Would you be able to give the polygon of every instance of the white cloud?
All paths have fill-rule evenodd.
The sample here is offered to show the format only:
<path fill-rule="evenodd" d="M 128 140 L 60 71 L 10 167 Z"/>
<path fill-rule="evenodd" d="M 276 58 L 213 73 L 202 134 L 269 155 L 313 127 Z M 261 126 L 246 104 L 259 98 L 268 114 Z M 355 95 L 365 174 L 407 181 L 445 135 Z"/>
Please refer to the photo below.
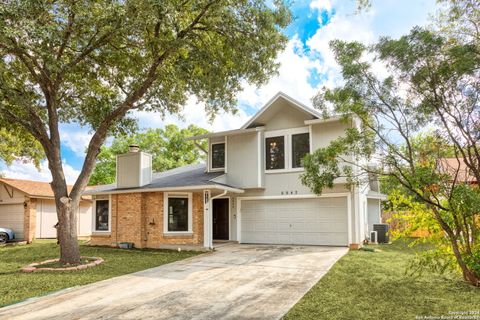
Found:
<path fill-rule="evenodd" d="M 244 90 L 238 94 L 239 102 L 247 104 L 253 108 L 258 109 L 271 99 L 277 92 L 281 91 L 310 106 L 310 100 L 314 95 L 318 89 L 310 84 L 308 79 L 312 71 L 317 72 L 321 70 L 321 65 L 319 60 L 310 58 L 308 54 L 304 52 L 303 45 L 297 37 L 293 37 L 288 43 L 284 51 L 279 56 L 277 60 L 280 64 L 277 76 L 272 77 L 268 83 L 260 88 L 250 85 L 246 85 Z"/>
<path fill-rule="evenodd" d="M 326 80 L 322 84 L 330 88 L 341 84 L 342 80 L 340 68 L 335 59 L 334 53 L 330 50 L 330 41 L 337 39 L 348 41 L 356 41 L 367 44 L 372 43 L 375 39 L 374 33 L 371 26 L 375 13 L 372 8 L 370 11 L 355 15 L 350 13 L 340 12 L 334 15 L 328 24 L 317 30 L 314 36 L 307 41 L 307 46 L 312 50 L 318 53 L 321 57 L 322 61 L 320 65 L 319 73 L 326 75 Z"/>
<path fill-rule="evenodd" d="M 92 133 L 90 133 L 88 128 L 82 127 L 75 124 L 62 124 L 60 128 L 60 138 L 63 144 L 75 153 L 79 157 L 85 157 L 85 151 L 92 136 Z"/>
<path fill-rule="evenodd" d="M 163 127 L 168 124 L 175 124 L 180 127 L 186 127 L 191 124 L 194 124 L 211 131 L 222 131 L 240 127 L 242 125 L 247 121 L 249 117 L 244 110 L 240 109 L 238 111 L 235 115 L 230 113 L 220 112 L 215 118 L 213 122 L 210 122 L 205 112 L 203 105 L 198 103 L 194 97 L 190 97 L 180 114 L 180 115 L 167 114 L 163 120 L 159 113 L 145 112 L 136 112 L 132 115 L 138 119 L 140 128 L 154 128 Z"/>
<path fill-rule="evenodd" d="M 6 178 L 21 179 L 40 181 L 51 182 L 52 180 L 51 174 L 48 167 L 48 163 L 46 160 L 41 162 L 40 171 L 31 163 L 25 163 L 21 161 L 15 161 L 9 166 L 3 166 L 1 172 Z M 68 184 L 73 184 L 76 180 L 80 172 L 68 164 L 64 162 L 63 165 L 64 174 Z"/>
<path fill-rule="evenodd" d="M 331 11 L 332 7 L 332 1 L 326 0 L 315 0 L 310 3 L 310 8 L 313 9 L 318 9 L 319 11 L 324 10 Z"/>

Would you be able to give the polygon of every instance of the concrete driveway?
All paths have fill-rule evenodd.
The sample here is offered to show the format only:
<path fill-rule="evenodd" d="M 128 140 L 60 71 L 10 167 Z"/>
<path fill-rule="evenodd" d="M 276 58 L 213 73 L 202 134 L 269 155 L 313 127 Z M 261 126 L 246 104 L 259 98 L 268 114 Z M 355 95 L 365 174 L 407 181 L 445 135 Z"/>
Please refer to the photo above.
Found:
<path fill-rule="evenodd" d="M 0 309 L 0 319 L 202 319 L 279 319 L 322 277 L 335 262 L 347 252 L 347 248 L 329 247 L 250 245 L 227 244 L 218 248 L 215 252 L 194 257 L 189 259 L 80 287 L 65 290 L 43 297 Z"/>

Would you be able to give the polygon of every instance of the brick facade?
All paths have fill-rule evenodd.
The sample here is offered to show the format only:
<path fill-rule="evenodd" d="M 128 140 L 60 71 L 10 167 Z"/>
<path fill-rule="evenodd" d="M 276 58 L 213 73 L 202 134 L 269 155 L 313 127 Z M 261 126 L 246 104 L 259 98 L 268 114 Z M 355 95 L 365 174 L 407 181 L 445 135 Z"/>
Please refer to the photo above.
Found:
<path fill-rule="evenodd" d="M 24 240 L 28 242 L 26 243 L 30 243 L 35 239 L 36 225 L 36 199 L 25 197 L 24 212 Z"/>
<path fill-rule="evenodd" d="M 164 245 L 203 245 L 203 194 L 199 192 L 192 193 L 192 235 L 170 235 L 164 234 L 164 222 L 163 218 L 164 204 L 164 192 L 145 192 L 143 193 L 137 193 L 115 194 L 111 195 L 111 216 L 110 227 L 111 231 L 109 234 L 93 233 L 91 237 L 91 244 L 96 245 L 102 245 L 115 246 L 121 242 L 133 242 L 136 248 L 158 248 Z"/>

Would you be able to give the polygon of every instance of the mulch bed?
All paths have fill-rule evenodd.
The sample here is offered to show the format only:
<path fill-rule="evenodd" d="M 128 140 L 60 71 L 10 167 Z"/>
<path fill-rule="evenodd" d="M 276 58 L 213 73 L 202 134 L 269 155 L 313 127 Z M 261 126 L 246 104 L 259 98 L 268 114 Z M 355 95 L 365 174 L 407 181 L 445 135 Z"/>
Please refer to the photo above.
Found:
<path fill-rule="evenodd" d="M 97 257 L 83 257 L 82 255 L 80 264 L 62 264 L 58 261 L 61 259 L 52 259 L 41 262 L 35 263 L 30 264 L 22 268 L 21 267 L 21 271 L 27 273 L 45 271 L 76 271 L 83 270 L 94 267 L 103 263 L 105 261 L 101 258 Z"/>

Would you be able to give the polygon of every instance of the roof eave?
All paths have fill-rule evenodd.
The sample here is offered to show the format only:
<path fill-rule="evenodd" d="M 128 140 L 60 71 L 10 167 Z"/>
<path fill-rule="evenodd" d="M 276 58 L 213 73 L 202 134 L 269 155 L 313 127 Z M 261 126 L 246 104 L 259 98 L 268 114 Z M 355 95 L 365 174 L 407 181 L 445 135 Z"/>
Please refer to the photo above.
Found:
<path fill-rule="evenodd" d="M 237 193 L 242 193 L 246 192 L 242 189 L 237 188 L 218 184 L 211 184 L 207 185 L 200 185 L 188 186 L 172 187 L 150 188 L 123 189 L 119 190 L 105 190 L 96 192 L 94 191 L 88 192 L 84 192 L 84 195 L 98 195 L 117 194 L 130 193 L 151 192 L 155 192 L 178 191 L 200 190 L 211 189 L 215 189 Z"/>
<path fill-rule="evenodd" d="M 219 132 L 203 134 L 204 135 L 199 135 L 187 138 L 187 141 L 204 139 L 207 138 L 218 137 L 234 135 L 238 135 L 252 133 L 260 131 L 262 131 L 266 128 L 264 126 L 260 126 L 258 127 L 246 129 L 238 129 Z"/>

